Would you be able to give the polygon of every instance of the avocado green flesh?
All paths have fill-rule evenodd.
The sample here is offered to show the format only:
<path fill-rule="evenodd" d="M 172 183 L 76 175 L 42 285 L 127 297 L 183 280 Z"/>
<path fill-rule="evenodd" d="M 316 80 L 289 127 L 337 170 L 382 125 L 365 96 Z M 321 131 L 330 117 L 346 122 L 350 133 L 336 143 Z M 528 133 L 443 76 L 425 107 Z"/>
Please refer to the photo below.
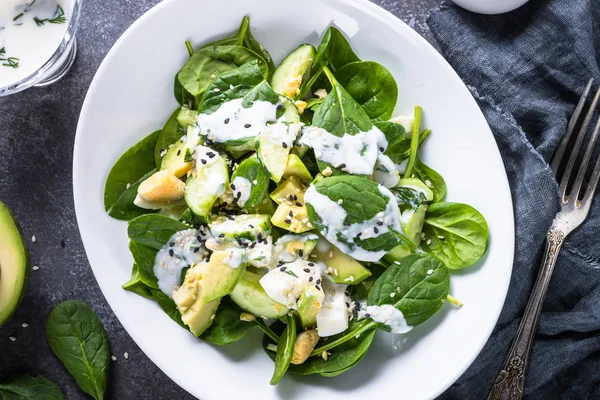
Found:
<path fill-rule="evenodd" d="M 399 261 L 405 257 L 412 254 L 411 250 L 408 246 L 404 244 L 401 244 L 395 247 L 384 256 L 384 259 L 389 262 Z"/>
<path fill-rule="evenodd" d="M 320 239 L 312 253 L 311 260 L 323 262 L 327 267 L 332 269 L 331 277 L 336 283 L 347 284 L 356 284 L 361 282 L 370 276 L 371 272 L 360 263 L 351 257 L 342 252 L 324 239 Z"/>
<path fill-rule="evenodd" d="M 258 317 L 263 317 L 275 319 L 282 317 L 288 313 L 289 309 L 283 305 L 271 299 L 264 290 L 260 284 L 260 275 L 246 270 L 245 272 L 233 290 L 230 294 L 231 299 L 240 307 Z"/>
<path fill-rule="evenodd" d="M 427 206 L 423 205 L 420 205 L 410 219 L 408 223 L 404 226 L 401 226 L 404 232 L 417 248 L 420 244 L 421 238 L 421 234 L 427 209 Z"/>
<path fill-rule="evenodd" d="M 287 164 L 284 172 L 282 177 L 287 178 L 293 176 L 297 177 L 300 181 L 308 182 L 312 181 L 312 177 L 308 170 L 304 164 L 299 157 L 295 154 L 289 154 Z"/>
<path fill-rule="evenodd" d="M 270 195 L 272 200 L 279 204 L 286 200 L 290 200 L 292 198 L 289 196 L 296 196 L 294 201 L 304 202 L 304 193 L 306 189 L 302 183 L 300 182 L 298 178 L 294 176 L 290 176 L 290 177 L 281 183 Z"/>
<path fill-rule="evenodd" d="M 17 224 L 16 220 L 8 208 L 0 201 L 0 327 L 10 317 L 17 307 L 25 292 L 25 286 L 27 282 L 29 274 L 29 265 L 28 252 Z"/>
<path fill-rule="evenodd" d="M 320 309 L 321 309 L 324 298 L 324 293 L 316 288 L 315 286 L 308 286 L 301 295 L 297 303 L 297 309 L 299 318 L 304 329 L 309 329 L 316 326 L 316 317 Z"/>

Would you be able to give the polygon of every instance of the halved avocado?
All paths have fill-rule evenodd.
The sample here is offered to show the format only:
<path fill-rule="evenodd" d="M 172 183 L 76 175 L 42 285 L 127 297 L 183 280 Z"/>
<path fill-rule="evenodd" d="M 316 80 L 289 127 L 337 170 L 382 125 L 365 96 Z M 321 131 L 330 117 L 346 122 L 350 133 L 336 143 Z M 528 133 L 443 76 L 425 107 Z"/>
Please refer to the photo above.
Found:
<path fill-rule="evenodd" d="M 29 259 L 27 249 L 17 222 L 14 216 L 5 204 L 0 201 L 0 326 L 2 326 L 14 312 L 19 304 L 24 294 L 29 275 Z"/>

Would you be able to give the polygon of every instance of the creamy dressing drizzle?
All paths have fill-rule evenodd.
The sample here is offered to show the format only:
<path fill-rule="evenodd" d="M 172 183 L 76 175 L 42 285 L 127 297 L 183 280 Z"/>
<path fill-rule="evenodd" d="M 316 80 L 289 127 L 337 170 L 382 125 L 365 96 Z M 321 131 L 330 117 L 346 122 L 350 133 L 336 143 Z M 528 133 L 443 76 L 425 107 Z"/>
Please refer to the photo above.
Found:
<path fill-rule="evenodd" d="M 282 236 L 275 242 L 274 253 L 276 259 L 286 262 L 290 262 L 294 261 L 299 258 L 300 258 L 297 252 L 288 252 L 287 245 L 292 242 L 297 241 L 304 243 L 309 240 L 318 240 L 318 236 L 314 234 L 294 235 L 296 234 L 287 234 Z"/>
<path fill-rule="evenodd" d="M 386 187 L 389 188 L 397 186 L 400 180 L 400 177 L 397 170 L 395 165 L 391 159 L 387 155 L 379 154 L 377 161 L 375 165 L 375 170 L 373 174 L 373 180 Z"/>
<path fill-rule="evenodd" d="M 321 219 L 325 229 L 323 233 L 328 240 L 346 254 L 359 261 L 376 262 L 385 255 L 387 251 L 368 251 L 358 246 L 355 241 L 359 232 L 361 240 L 378 237 L 388 232 L 390 225 L 395 231 L 400 231 L 400 219 L 397 201 L 391 192 L 385 187 L 378 185 L 380 193 L 389 198 L 385 210 L 377 214 L 368 220 L 348 226 L 343 226 L 347 213 L 341 205 L 320 193 L 311 185 L 305 193 L 305 203 L 310 204 Z M 345 241 L 340 241 L 337 233 L 341 233 Z M 382 226 L 378 226 L 377 222 L 383 222 Z"/>
<path fill-rule="evenodd" d="M 378 128 L 374 126 L 367 132 L 360 132 L 355 135 L 344 134 L 344 136 L 340 137 L 334 135 L 324 129 L 312 126 L 303 127 L 300 143 L 304 144 L 313 148 L 316 158 L 321 161 L 326 162 L 351 174 L 368 175 L 372 174 L 380 149 L 386 149 L 388 144 L 384 134 Z"/>
<path fill-rule="evenodd" d="M 210 195 L 220 196 L 223 194 L 226 188 L 226 183 L 227 177 L 223 174 L 213 172 L 204 170 L 222 158 L 217 151 L 205 146 L 196 146 L 194 153 L 194 158 L 196 162 L 196 176 L 202 176 L 204 182 L 203 189 L 207 191 Z"/>
<path fill-rule="evenodd" d="M 247 179 L 241 176 L 236 176 L 231 184 L 232 190 L 237 203 L 240 207 L 244 207 L 250 196 L 252 188 L 251 182 Z"/>
<path fill-rule="evenodd" d="M 397 309 L 392 305 L 388 304 L 380 306 L 367 306 L 363 302 L 361 305 L 361 309 L 358 314 L 358 319 L 367 318 L 367 316 L 376 322 L 378 322 L 390 327 L 392 333 L 397 334 L 401 334 L 406 333 L 413 329 L 413 327 L 408 325 L 401 311 Z"/>
<path fill-rule="evenodd" d="M 254 101 L 250 107 L 246 108 L 243 107 L 243 98 L 226 101 L 212 114 L 200 114 L 198 117 L 198 125 L 200 129 L 200 134 L 212 141 L 221 143 L 255 137 L 259 135 L 266 127 L 268 122 L 273 122 L 277 120 L 276 115 L 278 105 L 266 101 L 258 100 Z"/>
<path fill-rule="evenodd" d="M 324 276 L 322 284 L 325 295 L 322 306 L 316 316 L 317 328 L 320 337 L 332 336 L 345 331 L 348 327 L 350 312 L 347 305 L 350 301 L 349 297 L 346 295 L 347 285 L 339 284 L 335 283 L 330 276 Z"/>
<path fill-rule="evenodd" d="M 163 247 L 156 253 L 153 271 L 158 280 L 159 289 L 170 298 L 172 298 L 173 291 L 179 288 L 182 268 L 194 265 L 204 259 L 207 255 L 204 247 L 198 239 L 201 234 L 206 232 L 195 229 L 189 229 L 175 233 Z"/>
<path fill-rule="evenodd" d="M 325 269 L 325 265 L 319 262 L 311 262 L 301 259 L 297 259 L 296 261 L 282 265 L 270 271 L 261 278 L 259 282 L 269 297 L 274 300 L 290 308 L 296 308 L 296 302 L 306 287 L 310 285 L 315 285 L 320 278 L 322 273 Z"/>

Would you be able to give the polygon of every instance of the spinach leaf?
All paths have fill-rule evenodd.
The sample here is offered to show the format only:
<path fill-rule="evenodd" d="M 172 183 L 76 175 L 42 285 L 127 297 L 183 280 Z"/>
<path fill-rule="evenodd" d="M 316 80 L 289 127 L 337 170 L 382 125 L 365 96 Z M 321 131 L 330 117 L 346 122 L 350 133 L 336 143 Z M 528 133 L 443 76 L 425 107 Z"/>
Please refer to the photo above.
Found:
<path fill-rule="evenodd" d="M 161 291 L 157 289 L 150 289 L 153 297 L 162 309 L 172 320 L 176 322 L 182 327 L 187 330 L 188 328 L 183 322 L 181 318 L 181 314 L 177 308 L 175 302 Z"/>
<path fill-rule="evenodd" d="M 133 183 L 123 192 L 115 204 L 110 209 L 107 214 L 116 219 L 128 221 L 141 215 L 154 213 L 157 210 L 150 210 L 137 207 L 134 203 L 137 193 L 140 184 L 156 172 L 158 170 L 153 169 Z"/>
<path fill-rule="evenodd" d="M 326 236 L 334 234 L 337 240 L 346 244 L 352 249 L 356 246 L 368 251 L 388 251 L 401 243 L 398 234 L 390 231 L 376 237 L 364 239 L 358 238 L 346 238 L 341 232 L 354 224 L 360 224 L 376 217 L 378 213 L 385 212 L 390 199 L 381 192 L 380 185 L 366 178 L 349 175 L 344 175 L 325 178 L 315 183 L 314 187 L 318 193 L 326 196 L 334 202 L 339 204 L 347 213 L 342 227 L 327 226 L 316 212 L 310 201 L 306 199 L 306 205 L 310 221 L 319 231 L 322 235 Z"/>
<path fill-rule="evenodd" d="M 360 60 L 356 55 L 345 37 L 337 28 L 332 26 L 328 28 L 317 49 L 317 52 L 313 61 L 313 72 L 319 70 L 325 66 L 329 66 L 334 72 L 346 65 Z"/>
<path fill-rule="evenodd" d="M 441 175 L 434 170 L 423 163 L 418 155 L 413 169 L 413 174 L 423 182 L 432 190 L 433 194 L 433 202 L 438 202 L 442 200 L 445 195 L 447 190 L 445 181 Z"/>
<path fill-rule="evenodd" d="M 139 268 L 136 263 L 134 263 L 130 280 L 122 285 L 123 289 L 127 290 L 149 299 L 153 299 L 151 288 L 143 282 L 140 276 L 139 272 Z"/>
<path fill-rule="evenodd" d="M 378 63 L 370 61 L 356 61 L 345 65 L 335 72 L 335 76 L 339 83 L 362 107 L 371 120 L 378 121 L 386 121 L 391 118 L 396 105 L 398 94 L 398 88 L 394 78 L 387 68 Z"/>
<path fill-rule="evenodd" d="M 210 113 L 214 112 L 226 101 L 242 98 L 244 99 L 242 105 L 247 108 L 251 106 L 254 101 L 259 100 L 263 100 L 275 104 L 279 101 L 279 97 L 272 89 L 265 79 L 265 75 L 258 62 L 252 61 L 222 74 L 211 83 L 208 88 L 199 105 L 199 111 L 202 113 Z"/>
<path fill-rule="evenodd" d="M 258 157 L 250 157 L 240 163 L 232 175 L 231 182 L 235 182 L 235 178 L 239 177 L 247 179 L 250 183 L 251 187 L 248 199 L 242 208 L 250 210 L 254 210 L 260 204 L 267 194 L 269 187 L 270 179 L 270 175 L 266 168 L 261 163 Z M 242 188 L 235 187 L 231 184 L 231 188 L 235 196 Z"/>
<path fill-rule="evenodd" d="M 187 225 L 169 217 L 158 214 L 150 214 L 141 216 L 129 221 L 128 228 L 128 235 L 130 239 L 147 246 L 156 250 L 160 250 L 176 232 L 189 229 Z"/>
<path fill-rule="evenodd" d="M 154 264 L 157 250 L 132 240 L 129 245 L 130 252 L 132 253 L 135 263 L 138 267 L 138 275 L 141 282 L 150 288 L 154 289 L 158 289 L 158 281 L 154 273 Z"/>
<path fill-rule="evenodd" d="M 379 121 L 374 123 L 375 126 L 383 132 L 388 142 L 388 149 L 404 141 L 406 133 L 404 127 L 400 124 L 389 121 Z M 399 163 L 401 161 L 396 161 L 392 159 L 395 163 Z M 384 152 L 387 156 L 388 151 Z"/>
<path fill-rule="evenodd" d="M 103 399 L 109 378 L 110 356 L 108 337 L 100 320 L 93 310 L 84 303 L 72 300 L 68 300 L 56 306 L 49 316 L 46 328 L 46 337 L 52 350 L 75 380 L 83 391 L 98 400 Z"/>
<path fill-rule="evenodd" d="M 194 105 L 195 100 L 194 96 L 189 93 L 182 85 L 179 79 L 179 73 L 176 73 L 174 81 L 174 88 L 173 90 L 175 99 L 180 105 L 185 106 L 192 108 Z"/>
<path fill-rule="evenodd" d="M 104 192 L 104 205 L 107 212 L 116 204 L 127 189 L 127 184 L 132 184 L 136 182 L 150 171 L 155 168 L 154 152 L 155 144 L 161 131 L 156 131 L 144 138 L 125 152 L 113 166 L 106 180 Z"/>
<path fill-rule="evenodd" d="M 276 385 L 281 379 L 290 366 L 293 354 L 296 337 L 296 322 L 295 317 L 288 315 L 285 317 L 287 325 L 280 337 L 279 341 L 277 345 L 277 350 L 275 358 L 275 369 L 270 382 L 271 385 Z"/>
<path fill-rule="evenodd" d="M 431 255 L 423 253 L 408 256 L 397 262 L 392 263 L 374 284 L 368 296 L 368 305 L 381 305 L 390 304 L 401 311 L 406 321 L 409 326 L 416 326 L 428 319 L 440 308 L 448 295 L 450 280 L 448 269 L 444 265 L 442 261 Z"/>
<path fill-rule="evenodd" d="M 289 372 L 302 375 L 317 374 L 329 377 L 336 376 L 347 371 L 358 363 L 365 355 L 373 340 L 376 330 L 373 328 L 356 336 L 355 334 L 348 340 L 332 349 L 326 360 L 320 355 L 311 357 L 302 364 L 290 366 Z M 336 335 L 329 340 L 336 340 Z"/>
<path fill-rule="evenodd" d="M 200 49 L 186 62 L 178 74 L 178 78 L 183 89 L 190 93 L 198 102 L 213 80 L 220 75 L 251 61 L 256 61 L 264 75 L 268 76 L 268 66 L 261 56 L 255 52 L 239 45 L 211 45 Z"/>
<path fill-rule="evenodd" d="M 426 214 L 423 230 L 425 237 L 422 242 L 423 251 L 429 252 L 440 258 L 449 269 L 461 269 L 473 264 L 483 256 L 487 248 L 488 234 L 488 228 L 485 218 L 474 208 L 465 204 L 447 203 L 437 203 L 430 205 Z"/>
<path fill-rule="evenodd" d="M 181 138 L 185 133 L 179 125 L 177 121 L 177 117 L 182 107 L 178 107 L 171 115 L 163 127 L 156 141 L 154 152 L 154 156 L 156 168 L 160 170 L 161 168 L 162 158 L 161 153 L 169 148 L 169 146 Z"/>
<path fill-rule="evenodd" d="M 256 324 L 240 320 L 240 316 L 244 311 L 231 302 L 222 302 L 217 310 L 215 318 L 212 324 L 200 337 L 202 339 L 213 344 L 220 345 L 228 345 L 237 341 L 244 337 Z"/>
<path fill-rule="evenodd" d="M 7 379 L 0 383 L 0 393 L 4 400 L 63 400 L 64 396 L 58 386 L 51 381 L 41 375 L 35 376 L 31 376 L 23 374 L 16 374 L 11 376 Z"/>

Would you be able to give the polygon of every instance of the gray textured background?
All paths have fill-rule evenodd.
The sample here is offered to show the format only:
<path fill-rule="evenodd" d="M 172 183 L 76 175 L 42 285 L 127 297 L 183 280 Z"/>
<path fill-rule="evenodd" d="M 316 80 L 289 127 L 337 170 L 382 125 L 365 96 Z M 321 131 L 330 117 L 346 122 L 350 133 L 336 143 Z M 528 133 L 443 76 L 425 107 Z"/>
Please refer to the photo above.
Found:
<path fill-rule="evenodd" d="M 149 360 L 127 334 L 108 306 L 92 274 L 79 235 L 73 206 L 72 187 L 72 151 L 79 112 L 89 85 L 100 63 L 113 44 L 131 24 L 158 1 L 154 0 L 88 0 L 84 3 L 78 36 L 79 54 L 73 69 L 59 84 L 43 89 L 34 88 L 0 100 L 0 199 L 10 207 L 17 217 L 26 238 L 37 237 L 36 243 L 28 242 L 32 265 L 40 266 L 38 271 L 32 271 L 27 293 L 20 307 L 10 321 L 0 329 L 0 381 L 12 372 L 29 372 L 42 374 L 58 384 L 68 399 L 83 399 L 87 398 L 53 355 L 45 339 L 45 324 L 49 313 L 56 304 L 67 299 L 76 299 L 88 303 L 99 315 L 109 335 L 111 351 L 118 359 L 112 365 L 107 399 L 193 399 L 174 383 Z M 392 12 L 431 42 L 434 42 L 425 21 L 429 10 L 438 4 L 440 0 L 374 0 L 378 4 Z M 15 343 L 9 340 L 10 335 L 16 337 Z M 30 325 L 22 328 L 23 321 Z M 123 358 L 126 351 L 129 359 Z"/>

